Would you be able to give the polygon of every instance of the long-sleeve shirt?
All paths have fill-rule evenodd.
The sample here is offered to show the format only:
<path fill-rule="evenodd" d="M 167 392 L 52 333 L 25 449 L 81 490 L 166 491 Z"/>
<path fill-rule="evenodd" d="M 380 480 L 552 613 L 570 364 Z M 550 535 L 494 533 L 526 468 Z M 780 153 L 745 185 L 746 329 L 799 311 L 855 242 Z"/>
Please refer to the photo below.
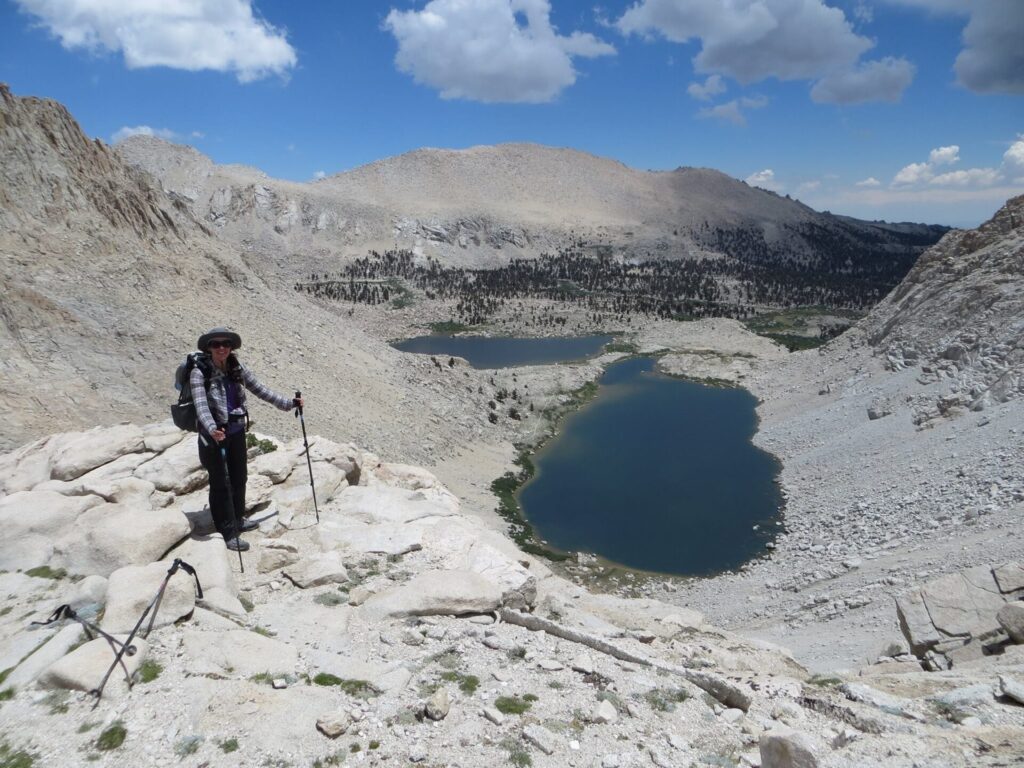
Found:
<path fill-rule="evenodd" d="M 214 366 L 210 377 L 209 398 L 206 391 L 203 372 L 196 366 L 191 371 L 189 381 L 198 422 L 203 432 L 209 434 L 229 422 L 226 387 L 228 383 L 227 375 Z M 245 366 L 241 366 L 241 382 L 244 387 L 261 399 L 286 412 L 295 406 L 292 399 L 274 392 L 261 383 Z M 237 388 L 241 408 L 245 408 L 246 393 L 242 387 Z"/>

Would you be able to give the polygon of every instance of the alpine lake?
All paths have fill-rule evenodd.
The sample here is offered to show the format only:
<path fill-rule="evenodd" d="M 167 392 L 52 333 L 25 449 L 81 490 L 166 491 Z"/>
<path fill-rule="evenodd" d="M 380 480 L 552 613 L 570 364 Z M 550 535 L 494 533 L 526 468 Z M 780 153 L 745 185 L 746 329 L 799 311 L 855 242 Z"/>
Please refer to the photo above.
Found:
<path fill-rule="evenodd" d="M 532 456 L 535 473 L 516 493 L 524 516 L 544 545 L 558 552 L 591 552 L 602 561 L 633 570 L 680 576 L 707 576 L 731 570 L 767 553 L 781 525 L 782 498 L 776 480 L 781 466 L 773 456 L 753 446 L 751 439 L 756 430 L 755 399 L 747 390 L 701 384 L 657 372 L 655 357 L 635 356 L 610 364 L 599 379 L 596 395 L 560 423 L 556 434 Z M 399 350 L 465 358 L 475 368 L 496 368 L 578 361 L 598 354 L 614 337 L 530 338 L 455 337 L 437 335 L 405 340 L 394 345 Z"/>

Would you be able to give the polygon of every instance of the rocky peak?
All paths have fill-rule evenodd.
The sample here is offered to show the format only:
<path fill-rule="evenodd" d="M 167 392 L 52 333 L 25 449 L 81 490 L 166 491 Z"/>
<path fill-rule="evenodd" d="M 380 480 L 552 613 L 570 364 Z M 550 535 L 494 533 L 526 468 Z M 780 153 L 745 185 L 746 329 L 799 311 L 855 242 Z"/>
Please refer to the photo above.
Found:
<path fill-rule="evenodd" d="M 184 205 L 172 201 L 159 193 L 141 171 L 128 165 L 102 141 L 89 139 L 65 107 L 52 100 L 14 96 L 6 85 L 0 84 L 0 196 L 0 220 L 8 230 L 32 220 L 48 226 L 75 220 L 96 220 L 141 239 L 184 238 L 191 225 L 183 225 L 182 219 L 192 219 Z"/>
<path fill-rule="evenodd" d="M 861 322 L 871 344 L 893 370 L 919 366 L 922 384 L 944 382 L 949 386 L 917 419 L 922 423 L 935 416 L 970 409 L 974 411 L 1024 395 L 1024 247 L 1024 195 L 1009 200 L 991 219 L 975 230 L 949 232 L 940 242 L 924 253 L 902 283 Z"/>

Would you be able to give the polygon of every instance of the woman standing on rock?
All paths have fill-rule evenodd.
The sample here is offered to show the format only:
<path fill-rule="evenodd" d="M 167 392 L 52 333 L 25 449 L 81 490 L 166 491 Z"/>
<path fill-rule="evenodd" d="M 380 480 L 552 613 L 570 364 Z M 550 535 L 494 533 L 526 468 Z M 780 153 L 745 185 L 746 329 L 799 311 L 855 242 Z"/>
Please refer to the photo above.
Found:
<path fill-rule="evenodd" d="M 228 549 L 242 551 L 249 549 L 249 544 L 241 540 L 236 534 L 258 528 L 257 524 L 244 518 L 247 475 L 247 450 L 245 435 L 248 418 L 245 390 L 285 411 L 302 406 L 302 399 L 285 397 L 267 388 L 239 361 L 234 353 L 241 345 L 240 335 L 224 327 L 216 327 L 199 337 L 197 348 L 205 354 L 205 365 L 197 365 L 191 370 L 189 381 L 198 423 L 198 447 L 200 462 L 209 474 L 209 507 L 217 530 L 224 538 Z"/>

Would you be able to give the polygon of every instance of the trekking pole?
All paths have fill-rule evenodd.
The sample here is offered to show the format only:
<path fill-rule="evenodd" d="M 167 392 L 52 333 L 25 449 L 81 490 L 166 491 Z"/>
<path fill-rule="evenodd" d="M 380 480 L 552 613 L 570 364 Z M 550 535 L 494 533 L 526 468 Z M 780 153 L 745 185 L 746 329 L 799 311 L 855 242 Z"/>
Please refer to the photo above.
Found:
<path fill-rule="evenodd" d="M 120 648 L 98 687 L 89 692 L 96 700 L 92 708 L 97 706 L 110 675 L 119 663 L 123 665 L 122 659 L 124 655 L 134 655 L 136 649 L 131 643 L 149 614 L 154 611 L 146 631 L 147 638 L 152 629 L 156 616 L 154 608 L 158 608 L 170 579 L 180 568 L 192 576 L 195 581 L 197 599 L 203 599 L 202 589 L 194 567 L 177 557 L 171 565 L 156 594 L 146 607 L 136 624 Z M 133 683 L 125 668 L 129 690 Z"/>
<path fill-rule="evenodd" d="M 316 517 L 317 525 L 320 521 L 314 483 L 307 435 L 304 420 L 303 407 L 296 402 L 296 415 L 299 419 L 301 425 L 304 443 L 304 448 L 307 460 L 307 465 L 309 473 L 312 495 Z M 295 397 L 297 402 L 301 397 L 301 392 L 296 390 Z"/>
<path fill-rule="evenodd" d="M 225 478 L 228 504 L 231 508 L 234 525 L 235 539 L 239 547 L 237 550 L 239 559 L 240 570 L 244 575 L 244 567 L 240 545 L 241 545 L 240 537 L 241 529 L 237 511 L 233 502 L 233 494 L 231 481 L 226 454 L 226 449 L 221 445 L 219 450 L 222 461 Z M 227 427 L 222 428 L 226 434 Z"/>
<path fill-rule="evenodd" d="M 46 626 L 65 618 L 71 619 L 81 624 L 89 640 L 95 640 L 94 633 L 106 640 L 112 651 L 116 654 L 122 648 L 125 655 L 132 656 L 136 651 L 135 646 L 127 646 L 115 637 L 104 631 L 94 624 L 82 618 L 67 604 L 63 604 L 56 609 L 46 621 L 33 621 L 30 625 Z M 126 681 L 131 684 L 130 675 L 127 668 L 122 659 L 120 663 L 126 676 Z"/>

